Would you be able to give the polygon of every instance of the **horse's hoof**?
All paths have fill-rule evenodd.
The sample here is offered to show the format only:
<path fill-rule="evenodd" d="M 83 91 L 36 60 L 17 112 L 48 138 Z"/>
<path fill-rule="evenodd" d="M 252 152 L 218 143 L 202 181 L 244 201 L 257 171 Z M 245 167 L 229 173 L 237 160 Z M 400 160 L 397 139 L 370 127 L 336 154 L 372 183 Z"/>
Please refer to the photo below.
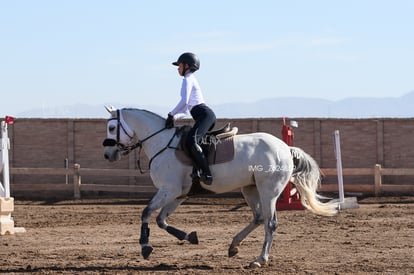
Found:
<path fill-rule="evenodd" d="M 254 269 L 255 268 L 261 268 L 261 264 L 259 262 L 255 261 L 250 264 L 250 268 Z"/>
<path fill-rule="evenodd" d="M 188 236 L 188 241 L 192 244 L 199 244 L 198 237 L 197 238 L 197 234 L 194 230 L 194 232 L 191 232 Z"/>
<path fill-rule="evenodd" d="M 239 251 L 237 247 L 232 247 L 234 248 L 229 248 L 228 255 L 228 257 L 232 257 L 236 255 L 236 253 L 237 255 Z"/>
<path fill-rule="evenodd" d="M 144 259 L 148 259 L 148 258 L 152 252 L 153 250 L 154 249 L 150 246 L 144 246 L 143 248 L 142 246 L 142 250 L 141 252 Z"/>

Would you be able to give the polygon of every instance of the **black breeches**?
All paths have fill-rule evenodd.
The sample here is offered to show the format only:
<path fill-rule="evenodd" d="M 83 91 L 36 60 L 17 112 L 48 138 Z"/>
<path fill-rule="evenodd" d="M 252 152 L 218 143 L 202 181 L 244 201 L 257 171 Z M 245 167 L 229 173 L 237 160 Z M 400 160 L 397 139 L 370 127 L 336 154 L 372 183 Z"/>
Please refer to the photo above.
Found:
<path fill-rule="evenodd" d="M 188 135 L 186 144 L 187 148 L 191 150 L 192 147 L 196 144 L 203 144 L 203 139 L 207 132 L 215 127 L 216 117 L 214 113 L 208 106 L 204 104 L 200 104 L 192 108 L 191 113 L 192 116 L 195 121 L 195 123 Z"/>

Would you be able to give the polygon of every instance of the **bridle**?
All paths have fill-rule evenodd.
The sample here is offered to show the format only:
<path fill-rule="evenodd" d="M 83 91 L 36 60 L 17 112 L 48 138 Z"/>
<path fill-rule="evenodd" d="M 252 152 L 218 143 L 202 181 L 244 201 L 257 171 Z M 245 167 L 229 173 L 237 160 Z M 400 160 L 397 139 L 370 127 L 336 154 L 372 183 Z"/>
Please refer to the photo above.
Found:
<path fill-rule="evenodd" d="M 134 143 L 130 145 L 126 145 L 120 142 L 121 128 L 126 137 L 127 135 L 131 142 L 136 137 L 135 133 L 131 133 L 126 126 L 122 123 L 120 110 L 118 108 L 116 117 L 108 119 L 108 123 L 113 120 L 117 120 L 117 128 L 116 139 L 108 139 L 108 138 L 103 141 L 103 147 L 109 146 L 110 147 L 117 146 L 122 155 L 127 155 L 135 149 L 139 147 L 138 158 L 137 162 L 141 173 L 145 172 L 141 169 L 140 160 L 140 153 L 144 142 L 155 136 L 168 128 L 165 127 L 153 133 L 147 137 Z M 161 154 L 164 151 L 169 148 L 176 149 L 178 148 L 172 147 L 170 145 L 172 141 L 177 134 L 177 130 L 169 141 L 167 145 L 152 157 L 149 162 L 149 169 L 154 158 Z"/>
<path fill-rule="evenodd" d="M 134 140 L 135 134 L 128 131 L 126 127 L 124 125 L 121 120 L 120 110 L 116 110 L 118 116 L 108 119 L 108 123 L 113 120 L 117 120 L 116 133 L 116 139 L 114 139 L 108 138 L 103 141 L 103 145 L 104 147 L 108 146 L 110 147 L 117 146 L 123 155 L 127 155 L 128 154 L 133 150 L 142 145 L 142 141 L 138 141 L 137 143 L 130 145 L 126 145 L 122 143 L 121 143 L 120 139 L 121 133 L 121 128 L 123 132 L 132 142 L 133 138 Z"/>

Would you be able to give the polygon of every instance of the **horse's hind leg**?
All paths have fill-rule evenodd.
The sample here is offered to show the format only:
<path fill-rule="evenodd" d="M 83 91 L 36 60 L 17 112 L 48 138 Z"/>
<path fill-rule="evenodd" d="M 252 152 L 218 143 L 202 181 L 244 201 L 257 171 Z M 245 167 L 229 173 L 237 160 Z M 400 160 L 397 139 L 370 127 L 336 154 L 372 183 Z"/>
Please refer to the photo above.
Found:
<path fill-rule="evenodd" d="M 260 198 L 258 191 L 256 186 L 246 186 L 241 189 L 243 195 L 247 203 L 253 212 L 253 220 L 241 231 L 234 237 L 228 251 L 228 256 L 231 257 L 235 256 L 238 252 L 238 247 L 245 238 L 254 230 L 261 224 L 263 224 L 263 219 L 261 207 Z"/>
<path fill-rule="evenodd" d="M 267 263 L 268 261 L 269 255 L 273 240 L 273 235 L 276 231 L 278 223 L 277 224 L 276 210 L 276 206 L 277 196 L 272 195 L 271 192 L 260 192 L 261 198 L 262 212 L 264 219 L 265 239 L 262 250 L 261 254 L 255 261 L 250 264 L 250 267 L 255 268 Z"/>
<path fill-rule="evenodd" d="M 185 199 L 176 199 L 176 200 L 168 204 L 164 207 L 162 209 L 157 217 L 156 221 L 159 227 L 165 230 L 170 234 L 176 237 L 177 239 L 182 240 L 186 240 L 193 244 L 198 244 L 198 239 L 197 234 L 196 232 L 192 232 L 189 234 L 183 231 L 169 225 L 166 221 L 167 217 L 171 215 L 176 209 Z"/>

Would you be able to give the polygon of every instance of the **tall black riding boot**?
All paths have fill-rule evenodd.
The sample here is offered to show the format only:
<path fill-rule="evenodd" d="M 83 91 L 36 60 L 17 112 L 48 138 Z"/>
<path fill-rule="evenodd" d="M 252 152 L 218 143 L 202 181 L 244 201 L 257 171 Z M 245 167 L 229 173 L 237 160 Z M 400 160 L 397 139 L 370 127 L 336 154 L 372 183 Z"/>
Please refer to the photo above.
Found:
<path fill-rule="evenodd" d="M 199 179 L 207 185 L 211 185 L 211 184 L 213 180 L 210 169 L 208 163 L 208 161 L 203 152 L 201 148 L 198 144 L 195 144 L 195 145 L 191 147 L 191 153 L 194 163 L 195 161 L 196 166 L 202 170 L 202 172 Z"/>

